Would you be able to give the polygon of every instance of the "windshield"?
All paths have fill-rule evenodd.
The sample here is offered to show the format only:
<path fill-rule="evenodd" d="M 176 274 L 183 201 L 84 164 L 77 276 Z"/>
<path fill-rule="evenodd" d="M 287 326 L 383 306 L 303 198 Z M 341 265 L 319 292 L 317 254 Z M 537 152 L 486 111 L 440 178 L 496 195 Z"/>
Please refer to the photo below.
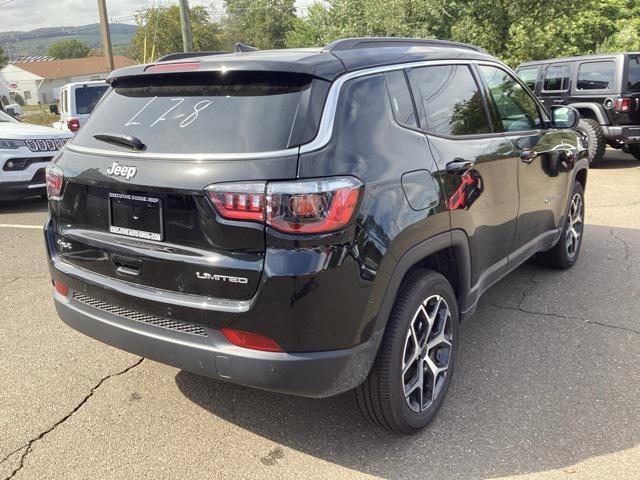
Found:
<path fill-rule="evenodd" d="M 628 91 L 635 92 L 640 92 L 640 56 L 634 56 L 629 58 L 628 63 L 628 76 L 627 87 Z"/>
<path fill-rule="evenodd" d="M 18 121 L 9 115 L 4 112 L 0 110 L 0 122 L 9 122 L 18 123 Z"/>
<path fill-rule="evenodd" d="M 249 153 L 287 149 L 289 145 L 295 120 L 307 104 L 312 78 L 302 75 L 242 72 L 223 74 L 217 73 L 184 75 L 151 79 L 147 76 L 135 77 L 117 85 L 100 104 L 76 137 L 75 143 L 96 148 L 118 149 L 123 148 L 98 141 L 93 136 L 101 133 L 133 135 L 143 142 L 151 153 Z"/>
<path fill-rule="evenodd" d="M 96 105 L 104 93 L 109 87 L 108 85 L 92 86 L 90 87 L 86 86 L 78 88 L 75 91 L 76 110 L 77 114 L 91 114 Z"/>

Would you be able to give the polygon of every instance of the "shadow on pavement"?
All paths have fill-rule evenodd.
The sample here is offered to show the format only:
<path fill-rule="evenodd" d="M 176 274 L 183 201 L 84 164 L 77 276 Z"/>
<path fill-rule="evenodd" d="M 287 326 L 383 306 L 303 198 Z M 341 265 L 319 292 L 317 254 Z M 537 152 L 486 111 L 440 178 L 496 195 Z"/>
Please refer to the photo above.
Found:
<path fill-rule="evenodd" d="M 640 167 L 640 160 L 637 159 L 630 154 L 625 153 L 620 150 L 614 150 L 608 149 L 605 153 L 605 155 L 603 159 L 595 164 L 590 166 L 590 169 L 599 170 L 624 169 L 627 168 L 636 168 Z"/>
<path fill-rule="evenodd" d="M 579 291 L 576 301 L 599 306 L 598 292 L 604 280 L 615 288 L 632 279 L 618 275 L 611 280 L 597 277 L 597 272 L 625 267 L 623 257 L 611 259 L 623 248 L 606 227 L 589 226 L 582 261 L 571 270 L 562 272 L 541 268 L 529 261 L 487 292 L 473 318 L 462 325 L 462 337 L 454 382 L 442 410 L 428 428 L 413 436 L 403 437 L 378 430 L 361 419 L 351 393 L 328 399 L 314 400 L 260 391 L 217 381 L 182 371 L 175 378 L 177 386 L 186 397 L 209 412 L 249 431 L 295 450 L 357 471 L 388 478 L 485 478 L 561 469 L 592 457 L 624 450 L 640 444 L 640 411 L 636 404 L 640 357 L 637 347 L 637 334 L 614 327 L 590 323 L 565 312 L 570 303 L 565 293 L 572 288 Z M 537 311 L 558 310 L 559 314 L 536 314 L 518 309 L 521 304 Z M 613 300 L 610 314 L 615 315 L 617 299 Z M 639 301 L 635 298 L 627 301 L 633 309 Z"/>
<path fill-rule="evenodd" d="M 20 198 L 5 200 L 0 200 L 0 214 L 7 213 L 37 213 L 46 212 L 48 207 L 47 199 L 40 197 L 26 197 L 24 198 Z"/>

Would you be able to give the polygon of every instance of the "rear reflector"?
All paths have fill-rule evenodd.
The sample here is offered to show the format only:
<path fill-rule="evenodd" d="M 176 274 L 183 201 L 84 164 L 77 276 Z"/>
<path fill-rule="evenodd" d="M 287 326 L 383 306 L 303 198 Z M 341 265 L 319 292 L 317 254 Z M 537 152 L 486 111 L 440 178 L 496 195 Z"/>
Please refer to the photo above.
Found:
<path fill-rule="evenodd" d="M 174 72 L 187 71 L 191 71 L 198 70 L 201 66 L 200 62 L 182 62 L 180 63 L 175 63 L 157 64 L 148 66 L 145 70 L 145 72 L 158 73 Z"/>
<path fill-rule="evenodd" d="M 348 226 L 355 214 L 362 189 L 362 183 L 354 177 L 334 177 L 280 182 L 271 182 L 267 184 L 263 182 L 216 184 L 207 187 L 206 192 L 220 215 L 227 219 L 263 222 L 282 232 L 298 234 L 321 234 L 341 230 Z"/>
<path fill-rule="evenodd" d="M 54 281 L 54 285 L 56 292 L 65 297 L 66 297 L 68 293 L 68 289 L 67 285 L 63 283 L 58 281 Z"/>
<path fill-rule="evenodd" d="M 282 348 L 273 340 L 260 334 L 242 331 L 226 328 L 222 328 L 221 330 L 226 339 L 233 344 L 240 347 L 261 351 L 276 352 L 283 352 Z"/>

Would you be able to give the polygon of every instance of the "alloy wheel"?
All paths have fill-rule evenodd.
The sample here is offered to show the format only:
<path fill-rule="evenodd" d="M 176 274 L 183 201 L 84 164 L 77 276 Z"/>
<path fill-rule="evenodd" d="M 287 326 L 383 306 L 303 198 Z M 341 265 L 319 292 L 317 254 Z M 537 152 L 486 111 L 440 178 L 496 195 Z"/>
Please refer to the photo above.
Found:
<path fill-rule="evenodd" d="M 418 413 L 423 412 L 436 400 L 441 391 L 448 373 L 452 348 L 453 336 L 451 312 L 447 303 L 441 295 L 433 295 L 424 300 L 415 313 L 409 326 L 404 347 L 401 373 L 404 397 L 410 409 Z"/>
<path fill-rule="evenodd" d="M 567 221 L 568 223 L 566 233 L 566 248 L 569 258 L 572 258 L 576 255 L 579 248 L 582 237 L 583 227 L 583 202 L 581 194 L 575 193 L 570 204 Z"/>

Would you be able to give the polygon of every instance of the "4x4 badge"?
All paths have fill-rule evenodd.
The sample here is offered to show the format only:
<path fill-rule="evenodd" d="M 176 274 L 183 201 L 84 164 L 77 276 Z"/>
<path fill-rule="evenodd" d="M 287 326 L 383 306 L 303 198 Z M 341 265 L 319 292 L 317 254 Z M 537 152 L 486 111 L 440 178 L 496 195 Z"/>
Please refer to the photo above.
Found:
<path fill-rule="evenodd" d="M 128 180 L 132 179 L 137 173 L 137 168 L 132 166 L 123 166 L 119 165 L 117 161 L 114 161 L 112 165 L 107 169 L 106 173 L 110 176 L 119 176 L 124 178 Z"/>

